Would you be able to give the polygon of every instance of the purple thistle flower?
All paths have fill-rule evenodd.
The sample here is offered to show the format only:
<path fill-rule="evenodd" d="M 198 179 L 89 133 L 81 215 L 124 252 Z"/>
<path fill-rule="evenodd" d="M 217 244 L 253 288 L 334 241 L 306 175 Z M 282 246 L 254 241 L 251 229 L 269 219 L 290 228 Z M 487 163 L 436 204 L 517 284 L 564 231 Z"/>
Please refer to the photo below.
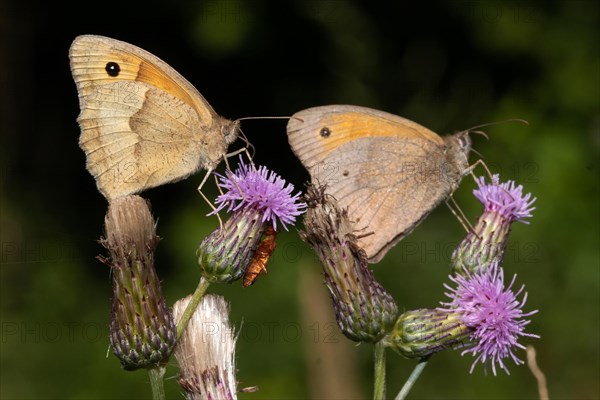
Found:
<path fill-rule="evenodd" d="M 278 220 L 287 231 L 287 224 L 293 224 L 297 216 L 303 213 L 307 205 L 299 201 L 300 193 L 292 195 L 293 185 L 286 183 L 281 177 L 261 166 L 257 169 L 253 164 L 246 166 L 240 156 L 240 162 L 235 172 L 227 170 L 225 176 L 217 174 L 220 181 L 218 186 L 226 191 L 216 199 L 217 208 L 212 214 L 225 209 L 229 212 L 233 211 L 231 217 L 202 241 L 197 252 L 201 275 L 210 282 L 232 282 L 243 277 L 269 224 L 276 230 Z"/>
<path fill-rule="evenodd" d="M 527 299 L 527 292 L 521 301 L 517 299 L 523 291 L 524 285 L 515 293 L 512 289 L 516 276 L 514 276 L 509 285 L 505 289 L 503 269 L 499 267 L 497 262 L 492 262 L 486 270 L 475 274 L 465 271 L 466 276 L 457 275 L 449 277 L 458 287 L 453 288 L 446 284 L 444 285 L 451 293 L 444 293 L 452 300 L 448 303 L 441 303 L 449 308 L 441 309 L 449 312 L 462 314 L 461 322 L 473 330 L 470 339 L 475 343 L 460 354 L 470 353 L 476 357 L 469 372 L 472 373 L 477 363 L 481 362 L 486 372 L 488 362 L 492 367 L 493 374 L 496 375 L 496 363 L 508 374 L 510 374 L 503 360 L 509 356 L 517 365 L 525 363 L 514 354 L 515 347 L 525 349 L 525 347 L 517 342 L 520 336 L 539 338 L 539 335 L 524 333 L 525 326 L 531 322 L 523 318 L 536 314 L 537 310 L 525 313 L 521 310 Z"/>
<path fill-rule="evenodd" d="M 217 174 L 220 180 L 219 187 L 225 190 L 225 193 L 217 197 L 216 201 L 217 207 L 213 214 L 226 208 L 227 212 L 250 208 L 262 214 L 262 222 L 272 221 L 275 230 L 277 219 L 287 231 L 287 224 L 293 224 L 296 217 L 304 212 L 306 204 L 298 201 L 301 193 L 292 194 L 294 186 L 263 166 L 257 168 L 253 165 L 246 165 L 240 156 L 240 162 L 235 172 L 227 170 L 225 176 Z"/>
<path fill-rule="evenodd" d="M 531 192 L 523 196 L 523 189 L 522 185 L 516 186 L 515 181 L 509 181 L 499 184 L 499 175 L 495 174 L 492 178 L 491 184 L 486 184 L 483 176 L 476 180 L 478 187 L 473 193 L 484 206 L 484 212 L 495 212 L 500 214 L 511 221 L 516 221 L 529 223 L 523 219 L 532 217 L 531 212 L 536 208 L 531 206 L 536 200 L 536 198 L 531 199 Z"/>
<path fill-rule="evenodd" d="M 475 196 L 483 205 L 484 209 L 473 229 L 460 244 L 452 255 L 453 272 L 462 275 L 466 269 L 472 273 L 478 272 L 481 268 L 485 269 L 487 264 L 496 261 L 501 264 L 510 231 L 511 224 L 516 221 L 528 224 L 524 219 L 532 217 L 531 213 L 535 208 L 531 205 L 537 200 L 528 193 L 524 196 L 522 185 L 516 186 L 515 181 L 500 182 L 499 175 L 492 176 L 492 182 L 486 185 L 484 176 L 476 179 L 478 186 L 473 192 Z"/>

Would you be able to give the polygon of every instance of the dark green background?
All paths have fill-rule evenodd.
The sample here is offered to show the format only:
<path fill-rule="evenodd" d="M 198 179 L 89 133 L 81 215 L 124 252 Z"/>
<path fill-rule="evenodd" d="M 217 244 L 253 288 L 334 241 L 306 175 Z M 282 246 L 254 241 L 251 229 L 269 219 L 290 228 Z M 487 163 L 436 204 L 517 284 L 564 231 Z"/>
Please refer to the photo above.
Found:
<path fill-rule="evenodd" d="M 539 309 L 528 329 L 542 338 L 522 342 L 535 344 L 552 398 L 595 398 L 599 397 L 599 152 L 600 146 L 598 4 L 593 1 L 552 1 L 528 2 L 464 1 L 393 2 L 367 5 L 350 1 L 294 1 L 290 3 L 258 1 L 104 1 L 64 4 L 41 1 L 0 2 L 0 96 L 1 344 L 1 398 L 148 398 L 150 393 L 145 372 L 124 372 L 113 355 L 106 356 L 111 287 L 108 268 L 96 260 L 106 204 L 85 168 L 84 154 L 78 147 L 77 94 L 69 72 L 67 50 L 76 34 L 102 34 L 138 45 L 164 59 L 198 88 L 220 114 L 229 118 L 288 115 L 307 107 L 339 103 L 363 105 L 402 115 L 443 134 L 488 122 L 517 118 L 528 119 L 530 125 L 506 124 L 485 128 L 491 139 L 474 136 L 474 146 L 492 170 L 520 183 L 538 199 L 530 225 L 515 224 L 504 264 L 508 276 L 518 273 L 517 284 L 525 283 L 529 296 L 525 310 Z M 210 287 L 211 292 L 223 293 L 231 303 L 233 324 L 243 325 L 237 349 L 239 387 L 259 385 L 259 393 L 240 394 L 239 398 L 362 398 L 372 396 L 372 346 L 357 346 L 338 333 L 316 260 L 294 230 L 281 236 L 267 276 L 246 290 L 239 284 Z M 465 231 L 444 205 L 373 268 L 377 278 L 395 296 L 401 310 L 436 306 L 443 298 L 450 253 Z M 202 173 L 181 182 L 150 190 L 142 195 L 151 201 L 162 241 L 157 252 L 157 268 L 169 304 L 193 291 L 198 278 L 194 248 L 217 223 L 196 191 Z M 526 366 L 510 366 L 511 376 L 484 376 L 480 366 L 469 376 L 471 358 L 449 350 L 434 357 L 413 390 L 411 398 L 536 398 L 536 383 Z M 256 148 L 256 163 L 267 165 L 301 189 L 308 176 L 287 146 L 284 121 L 244 121 L 242 129 Z M 394 397 L 415 363 L 388 353 L 388 394 Z M 473 221 L 481 211 L 472 195 L 473 181 L 467 177 L 454 197 Z M 182 398 L 173 378 L 166 385 L 169 398 Z M 173 359 L 167 375 L 172 378 L 178 373 Z"/>

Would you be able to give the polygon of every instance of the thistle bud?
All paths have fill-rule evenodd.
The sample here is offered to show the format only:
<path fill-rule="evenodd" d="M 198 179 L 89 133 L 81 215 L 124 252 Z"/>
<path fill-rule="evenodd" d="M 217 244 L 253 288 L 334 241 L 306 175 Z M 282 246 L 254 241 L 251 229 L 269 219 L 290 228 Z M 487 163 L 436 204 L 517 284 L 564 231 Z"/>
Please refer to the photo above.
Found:
<path fill-rule="evenodd" d="M 403 356 L 409 358 L 424 358 L 444 349 L 462 347 L 464 342 L 468 342 L 472 330 L 461 322 L 461 314 L 434 309 L 419 309 L 405 312 L 398 319 L 390 335 L 384 339 L 384 344 L 393 349 Z"/>
<path fill-rule="evenodd" d="M 119 359 L 126 370 L 133 370 L 164 362 L 169 356 L 175 344 L 176 330 L 171 313 L 162 294 L 160 282 L 155 272 L 153 253 L 159 240 L 155 232 L 155 225 L 146 201 L 138 196 L 128 196 L 112 200 L 105 219 L 106 238 L 101 242 L 109 251 L 111 259 L 101 259 L 112 268 L 113 286 L 113 299 L 110 326 L 110 342 L 114 353 Z"/>
<path fill-rule="evenodd" d="M 311 246 L 321 260 L 323 267 L 325 282 L 330 292 L 338 324 L 345 336 L 354 341 L 369 342 L 377 342 L 392 328 L 398 312 L 396 304 L 391 296 L 380 283 L 376 281 L 368 265 L 365 253 L 357 244 L 347 213 L 339 209 L 336 200 L 331 196 L 325 196 L 323 190 L 314 187 L 309 187 L 307 195 L 309 206 L 304 222 L 306 232 L 300 232 L 301 238 Z"/>
<path fill-rule="evenodd" d="M 233 215 L 218 228 L 206 237 L 201 243 L 197 252 L 201 275 L 210 282 L 230 283 L 241 278 L 245 272 L 245 268 L 252 256 L 253 250 L 257 245 L 262 235 L 264 228 L 258 212 L 240 212 Z"/>

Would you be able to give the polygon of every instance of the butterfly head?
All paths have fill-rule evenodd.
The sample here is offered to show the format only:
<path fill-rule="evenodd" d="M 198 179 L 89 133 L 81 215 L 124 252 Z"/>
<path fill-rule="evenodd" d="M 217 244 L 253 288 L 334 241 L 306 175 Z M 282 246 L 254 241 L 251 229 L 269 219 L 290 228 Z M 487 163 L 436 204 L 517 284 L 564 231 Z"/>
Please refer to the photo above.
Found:
<path fill-rule="evenodd" d="M 471 150 L 472 143 L 469 135 L 470 131 L 469 130 L 465 130 L 446 137 L 444 138 L 446 143 L 446 157 L 448 162 L 455 167 L 458 172 L 462 175 L 468 172 L 469 163 L 468 158 L 469 153 Z"/>
<path fill-rule="evenodd" d="M 241 133 L 240 127 L 240 123 L 239 119 L 234 121 L 227 121 L 222 125 L 221 130 L 224 139 L 227 144 L 228 145 L 235 141 Z"/>

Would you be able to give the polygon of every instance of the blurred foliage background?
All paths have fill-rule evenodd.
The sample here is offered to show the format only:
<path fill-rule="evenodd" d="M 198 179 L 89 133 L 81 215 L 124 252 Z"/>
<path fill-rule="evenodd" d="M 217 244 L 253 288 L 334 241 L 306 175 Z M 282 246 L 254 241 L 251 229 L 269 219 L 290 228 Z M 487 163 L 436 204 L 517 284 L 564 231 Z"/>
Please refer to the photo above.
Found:
<path fill-rule="evenodd" d="M 108 268 L 94 258 L 105 251 L 98 243 L 107 205 L 85 168 L 84 153 L 78 148 L 77 97 L 66 54 L 74 36 L 87 33 L 102 34 L 135 44 L 161 57 L 193 83 L 221 115 L 232 119 L 250 116 L 287 116 L 307 107 L 336 103 L 364 105 L 401 115 L 444 135 L 483 123 L 514 118 L 525 118 L 530 125 L 503 124 L 485 128 L 491 139 L 474 136 L 474 146 L 492 170 L 521 184 L 538 198 L 531 225 L 514 225 L 504 267 L 529 293 L 526 310 L 540 309 L 528 329 L 542 338 L 522 342 L 535 344 L 552 398 L 599 398 L 600 297 L 599 164 L 600 147 L 598 2 L 582 0 L 524 1 L 462 0 L 372 3 L 330 0 L 271 2 L 261 0 L 49 2 L 37 0 L 0 2 L 1 90 L 0 204 L 1 398 L 149 398 L 150 392 L 145 372 L 125 372 L 107 348 L 111 285 Z M 240 284 L 210 287 L 210 292 L 221 293 L 231 302 L 233 324 L 241 328 L 237 351 L 239 387 L 258 385 L 260 392 L 239 394 L 240 399 L 287 398 L 369 398 L 372 390 L 372 347 L 358 346 L 339 334 L 317 260 L 292 229 L 281 235 L 268 274 L 243 291 Z M 450 254 L 466 232 L 443 205 L 373 268 L 377 278 L 395 296 L 401 310 L 436 306 L 443 298 Z M 142 193 L 152 204 L 162 241 L 157 252 L 157 268 L 169 304 L 193 291 L 198 279 L 194 249 L 218 223 L 195 190 L 202 175 Z M 472 360 L 453 350 L 434 356 L 411 393 L 411 398 L 537 398 L 536 383 L 527 367 L 510 366 L 511 376 L 485 376 L 479 366 L 471 376 L 468 372 Z M 256 148 L 255 162 L 270 167 L 301 189 L 309 176 L 288 148 L 284 120 L 245 121 L 242 129 Z M 395 396 L 416 363 L 388 353 L 388 396 Z M 482 210 L 472 195 L 473 179 L 466 178 L 454 197 L 473 221 Z M 172 359 L 167 384 L 168 398 L 182 398 L 175 380 L 178 368 Z M 215 195 L 214 185 L 208 184 L 208 197 Z"/>

